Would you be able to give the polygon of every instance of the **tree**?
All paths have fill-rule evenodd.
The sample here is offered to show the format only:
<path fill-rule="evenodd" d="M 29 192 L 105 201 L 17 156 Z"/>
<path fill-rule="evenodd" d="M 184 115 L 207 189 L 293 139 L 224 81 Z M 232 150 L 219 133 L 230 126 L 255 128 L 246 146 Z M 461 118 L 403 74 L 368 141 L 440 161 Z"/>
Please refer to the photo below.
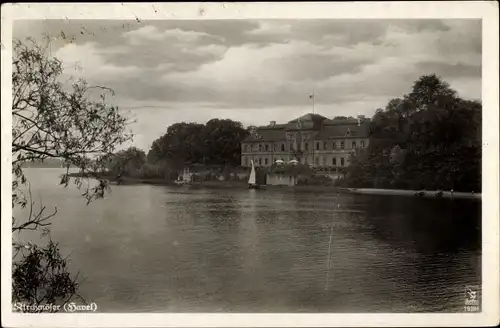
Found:
<path fill-rule="evenodd" d="M 114 176 L 131 176 L 129 177 L 137 176 L 146 162 L 146 155 L 144 151 L 135 147 L 131 147 L 125 150 L 122 150 L 111 156 L 108 166 L 109 172 Z"/>
<path fill-rule="evenodd" d="M 153 163 L 166 163 L 171 169 L 179 169 L 186 163 L 193 163 L 215 165 L 222 165 L 235 166 L 239 164 L 241 151 L 241 141 L 248 136 L 249 132 L 243 128 L 242 124 L 228 119 L 213 119 L 205 124 L 187 123 L 183 122 L 174 124 L 167 129 L 167 133 L 153 142 L 151 149 L 148 153 L 147 158 L 148 162 Z"/>
<path fill-rule="evenodd" d="M 414 84 L 410 93 L 402 97 L 390 100 L 384 110 L 377 110 L 372 120 L 370 128 L 371 138 L 367 157 L 352 164 L 351 182 L 371 187 L 369 180 L 374 182 L 375 187 L 422 188 L 452 188 L 456 190 L 480 190 L 481 130 L 481 115 L 482 107 L 480 102 L 462 99 L 448 84 L 435 75 L 431 74 L 420 77 Z"/>
<path fill-rule="evenodd" d="M 117 107 L 108 105 L 106 98 L 113 91 L 102 86 L 90 86 L 85 80 L 78 80 L 69 85 L 63 84 L 61 78 L 63 71 L 62 63 L 58 59 L 48 57 L 43 47 L 30 40 L 23 42 L 16 40 L 13 44 L 12 103 L 12 208 L 28 208 L 27 218 L 12 217 L 13 245 L 13 288 L 12 301 L 34 306 L 28 310 L 37 312 L 36 306 L 67 301 L 77 295 L 78 281 L 67 272 L 66 259 L 60 253 L 56 242 L 50 240 L 46 246 L 29 243 L 16 242 L 16 234 L 20 234 L 27 230 L 39 231 L 43 236 L 50 236 L 50 218 L 57 214 L 57 209 L 46 215 L 46 207 L 42 206 L 36 211 L 31 195 L 31 188 L 23 172 L 23 167 L 26 163 L 43 161 L 47 159 L 60 159 L 68 166 L 72 165 L 78 169 L 80 175 L 74 181 L 78 188 L 82 189 L 87 202 L 102 197 L 108 187 L 106 181 L 100 179 L 95 187 L 85 187 L 83 182 L 105 171 L 107 159 L 114 151 L 116 146 L 130 139 L 131 135 L 126 132 L 127 119 L 120 114 Z M 67 186 L 70 180 L 67 172 L 62 176 L 61 184 Z"/>
<path fill-rule="evenodd" d="M 165 162 L 173 168 L 178 168 L 187 162 L 195 162 L 199 159 L 202 158 L 205 151 L 205 141 L 203 138 L 203 125 L 201 124 L 180 122 L 182 123 L 176 123 L 168 127 L 166 134 L 153 142 L 151 149 L 148 154 L 148 160 L 152 163 Z"/>
<path fill-rule="evenodd" d="M 206 150 L 204 155 L 208 158 L 208 162 L 211 164 L 234 166 L 238 166 L 240 162 L 241 148 L 241 142 L 248 136 L 248 132 L 240 122 L 236 122 L 229 119 L 212 119 L 206 123 L 203 134 L 206 141 Z"/>

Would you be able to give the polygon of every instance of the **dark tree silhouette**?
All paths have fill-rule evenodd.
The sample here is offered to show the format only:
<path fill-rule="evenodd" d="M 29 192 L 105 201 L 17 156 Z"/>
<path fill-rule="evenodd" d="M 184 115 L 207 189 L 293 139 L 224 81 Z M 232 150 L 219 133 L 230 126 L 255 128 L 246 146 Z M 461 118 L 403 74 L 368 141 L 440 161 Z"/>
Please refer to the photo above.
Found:
<path fill-rule="evenodd" d="M 31 194 L 31 189 L 22 168 L 28 163 L 41 162 L 47 159 L 60 159 L 68 169 L 70 165 L 80 172 L 74 182 L 82 190 L 87 203 L 103 196 L 107 186 L 106 181 L 100 179 L 94 187 L 86 187 L 83 182 L 106 170 L 107 158 L 113 153 L 118 145 L 130 139 L 131 135 L 126 132 L 127 119 L 119 113 L 118 108 L 108 104 L 106 96 L 113 94 L 112 90 L 102 86 L 92 86 L 83 80 L 73 81 L 70 86 L 61 82 L 63 70 L 62 64 L 58 59 L 48 57 L 43 47 L 31 40 L 25 42 L 13 41 L 12 106 L 12 207 L 27 208 L 27 217 L 12 217 L 13 247 L 13 302 L 21 302 L 29 306 L 30 311 L 39 306 L 64 302 L 77 295 L 78 284 L 75 277 L 71 277 L 66 265 L 66 258 L 60 254 L 57 243 L 50 239 L 46 246 L 28 242 L 16 242 L 17 236 L 27 230 L 39 231 L 43 236 L 49 236 L 50 218 L 57 213 L 57 209 L 50 213 L 46 213 L 46 207 L 40 204 L 40 209 L 35 209 Z M 61 184 L 67 186 L 70 180 L 67 172 L 61 177 Z"/>
<path fill-rule="evenodd" d="M 370 142 L 366 158 L 354 160 L 350 168 L 350 178 L 347 182 L 354 186 L 363 187 L 401 188 L 418 189 L 422 188 L 435 189 L 446 188 L 467 191 L 475 190 L 480 192 L 481 144 L 481 117 L 482 107 L 480 102 L 460 98 L 450 86 L 435 74 L 423 76 L 416 81 L 411 92 L 401 98 L 392 99 L 383 110 L 377 110 L 372 120 Z"/>

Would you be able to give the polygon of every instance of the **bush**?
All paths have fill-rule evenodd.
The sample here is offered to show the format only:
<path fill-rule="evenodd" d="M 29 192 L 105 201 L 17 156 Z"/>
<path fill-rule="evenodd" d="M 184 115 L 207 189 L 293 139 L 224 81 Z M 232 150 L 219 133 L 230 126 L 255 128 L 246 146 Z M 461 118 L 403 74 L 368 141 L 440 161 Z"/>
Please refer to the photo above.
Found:
<path fill-rule="evenodd" d="M 146 163 L 141 167 L 139 175 L 142 178 L 164 178 L 164 173 L 161 167 L 158 165 Z"/>

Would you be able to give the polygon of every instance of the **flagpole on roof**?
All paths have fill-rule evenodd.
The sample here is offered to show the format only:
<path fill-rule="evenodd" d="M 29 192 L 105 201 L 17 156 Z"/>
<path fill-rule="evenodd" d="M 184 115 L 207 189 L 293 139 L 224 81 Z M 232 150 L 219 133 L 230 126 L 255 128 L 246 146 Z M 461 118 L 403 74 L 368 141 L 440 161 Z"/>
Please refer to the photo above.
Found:
<path fill-rule="evenodd" d="M 309 96 L 310 98 L 311 100 L 312 98 L 313 113 L 314 115 L 315 111 L 315 96 L 314 92 Z"/>

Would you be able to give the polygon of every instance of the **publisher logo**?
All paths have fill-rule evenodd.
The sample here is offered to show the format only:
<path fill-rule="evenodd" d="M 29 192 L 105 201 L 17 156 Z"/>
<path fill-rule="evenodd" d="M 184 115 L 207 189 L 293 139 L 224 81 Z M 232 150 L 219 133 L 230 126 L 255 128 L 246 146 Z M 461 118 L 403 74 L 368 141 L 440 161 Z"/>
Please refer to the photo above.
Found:
<path fill-rule="evenodd" d="M 464 300 L 464 308 L 465 312 L 479 312 L 480 310 L 480 290 L 479 286 L 475 285 L 470 285 L 465 287 Z"/>

